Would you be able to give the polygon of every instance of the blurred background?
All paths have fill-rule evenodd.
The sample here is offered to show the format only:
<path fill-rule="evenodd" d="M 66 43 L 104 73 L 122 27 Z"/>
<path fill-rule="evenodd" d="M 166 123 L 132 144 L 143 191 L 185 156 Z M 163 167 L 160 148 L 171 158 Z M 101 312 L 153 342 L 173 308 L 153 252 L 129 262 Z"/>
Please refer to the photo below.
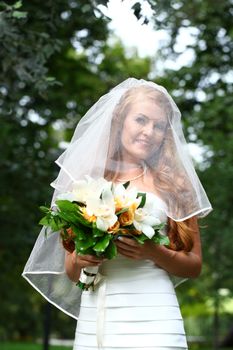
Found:
<path fill-rule="evenodd" d="M 71 349 L 75 330 L 76 322 L 46 302 L 20 275 L 40 230 L 38 223 L 41 216 L 38 207 L 51 201 L 52 189 L 49 184 L 57 175 L 59 170 L 53 161 L 64 151 L 78 121 L 99 97 L 126 78 L 131 77 L 149 79 L 165 86 L 176 102 L 182 113 L 185 133 L 195 166 L 214 209 L 208 217 L 200 221 L 203 248 L 204 264 L 201 276 L 195 280 L 190 280 L 177 288 L 189 343 L 191 349 L 210 349 L 233 348 L 233 276 L 232 272 L 233 222 L 233 84 L 233 0 L 194 0 L 190 1 L 180 0 L 110 0 L 53 0 L 0 1 L 0 165 L 1 223 L 0 246 L 0 297 L 0 349 L 7 350 Z"/>

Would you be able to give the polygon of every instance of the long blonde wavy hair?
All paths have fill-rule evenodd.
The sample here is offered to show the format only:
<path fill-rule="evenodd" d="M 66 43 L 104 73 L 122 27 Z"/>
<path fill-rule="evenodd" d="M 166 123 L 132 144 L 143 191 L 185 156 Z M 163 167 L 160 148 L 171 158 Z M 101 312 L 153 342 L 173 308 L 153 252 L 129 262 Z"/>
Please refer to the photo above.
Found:
<path fill-rule="evenodd" d="M 125 119 L 136 97 L 141 95 L 153 101 L 165 111 L 167 118 L 167 123 L 164 140 L 169 142 L 162 142 L 156 153 L 146 160 L 146 164 L 153 174 L 154 178 L 154 185 L 156 190 L 167 203 L 172 207 L 174 212 L 178 214 L 184 204 L 178 203 L 178 194 L 182 191 L 183 195 L 190 199 L 191 197 L 190 184 L 184 174 L 183 168 L 179 166 L 180 159 L 175 157 L 175 144 L 169 122 L 172 118 L 172 108 L 169 101 L 164 94 L 148 86 L 141 86 L 129 89 L 121 98 L 119 102 L 114 109 L 111 127 L 110 140 L 105 174 L 105 178 L 112 181 L 116 179 L 120 171 L 120 160 L 122 160 L 121 133 Z M 170 239 L 170 248 L 174 250 L 183 250 L 187 252 L 191 250 L 193 246 L 193 234 L 195 230 L 195 223 L 196 219 L 194 217 L 181 222 L 176 222 L 168 217 L 168 235 Z M 110 170 L 112 161 L 118 166 L 114 170 Z"/>

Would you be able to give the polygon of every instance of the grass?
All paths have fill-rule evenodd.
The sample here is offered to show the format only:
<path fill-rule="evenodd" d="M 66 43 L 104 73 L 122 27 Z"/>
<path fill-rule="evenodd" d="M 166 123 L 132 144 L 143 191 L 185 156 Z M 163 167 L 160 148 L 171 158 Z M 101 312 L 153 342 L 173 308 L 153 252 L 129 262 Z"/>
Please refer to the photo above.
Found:
<path fill-rule="evenodd" d="M 0 349 L 3 350 L 43 350 L 43 345 L 41 344 L 30 343 L 22 342 L 0 342 Z M 72 347 L 66 346 L 54 346 L 50 345 L 49 350 L 72 350 Z M 191 346 L 190 349 L 191 350 L 212 350 L 212 348 L 210 347 L 206 347 L 198 346 L 200 347 L 195 346 Z M 233 348 L 228 348 L 229 349 L 225 349 L 226 350 L 229 350 Z M 221 350 L 225 350 L 223 349 L 221 349 Z"/>
<path fill-rule="evenodd" d="M 43 350 L 43 345 L 41 344 L 30 343 L 18 342 L 1 342 L 0 345 L 0 349 L 3 350 Z M 50 345 L 49 350 L 72 350 L 72 347 L 64 346 L 51 346 Z"/>

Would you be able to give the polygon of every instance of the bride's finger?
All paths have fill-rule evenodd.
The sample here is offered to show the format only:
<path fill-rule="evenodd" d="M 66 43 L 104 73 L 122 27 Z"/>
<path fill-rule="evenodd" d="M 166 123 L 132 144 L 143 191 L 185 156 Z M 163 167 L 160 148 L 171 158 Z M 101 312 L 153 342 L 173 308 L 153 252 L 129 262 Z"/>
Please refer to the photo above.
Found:
<path fill-rule="evenodd" d="M 122 242 L 126 244 L 131 246 L 136 247 L 138 246 L 138 242 L 133 238 L 129 238 L 123 237 L 122 236 L 118 238 L 117 242 Z"/>
<path fill-rule="evenodd" d="M 140 257 L 137 252 L 133 251 L 123 250 L 125 249 L 119 248 L 118 250 L 118 254 L 119 252 L 122 256 L 123 255 L 128 258 L 133 259 L 139 259 Z"/>
<path fill-rule="evenodd" d="M 133 251 L 131 252 L 135 251 L 136 247 L 135 246 L 131 246 L 122 242 L 118 242 L 116 243 L 117 247 L 118 247 L 127 251 Z"/>
<path fill-rule="evenodd" d="M 103 260 L 103 258 L 99 258 L 92 255 L 78 255 L 79 260 L 80 260 L 92 263 L 101 263 Z"/>

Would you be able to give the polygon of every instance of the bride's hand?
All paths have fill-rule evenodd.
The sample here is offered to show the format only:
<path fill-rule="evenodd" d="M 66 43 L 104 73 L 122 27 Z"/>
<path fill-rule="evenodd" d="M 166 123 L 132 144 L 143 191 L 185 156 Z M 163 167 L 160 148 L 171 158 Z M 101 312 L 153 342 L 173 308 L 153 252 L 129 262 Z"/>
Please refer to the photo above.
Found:
<path fill-rule="evenodd" d="M 77 255 L 75 249 L 72 253 L 67 251 L 66 250 L 65 261 L 65 269 L 68 276 L 70 280 L 76 283 L 79 281 L 79 280 L 81 269 L 90 266 L 99 266 L 104 260 L 103 258 L 99 258 L 93 255 Z"/>
<path fill-rule="evenodd" d="M 152 260 L 153 259 L 153 255 L 157 245 L 150 241 L 149 240 L 144 242 L 144 244 L 139 243 L 134 239 L 124 237 L 120 237 L 116 242 L 118 252 L 123 255 L 129 258 L 137 260 L 148 259 Z"/>
<path fill-rule="evenodd" d="M 83 268 L 90 266 L 99 266 L 104 260 L 104 258 L 100 258 L 93 255 L 78 255 L 77 256 L 76 251 L 73 251 L 71 259 L 72 259 L 72 263 L 78 265 L 78 267 Z"/>

